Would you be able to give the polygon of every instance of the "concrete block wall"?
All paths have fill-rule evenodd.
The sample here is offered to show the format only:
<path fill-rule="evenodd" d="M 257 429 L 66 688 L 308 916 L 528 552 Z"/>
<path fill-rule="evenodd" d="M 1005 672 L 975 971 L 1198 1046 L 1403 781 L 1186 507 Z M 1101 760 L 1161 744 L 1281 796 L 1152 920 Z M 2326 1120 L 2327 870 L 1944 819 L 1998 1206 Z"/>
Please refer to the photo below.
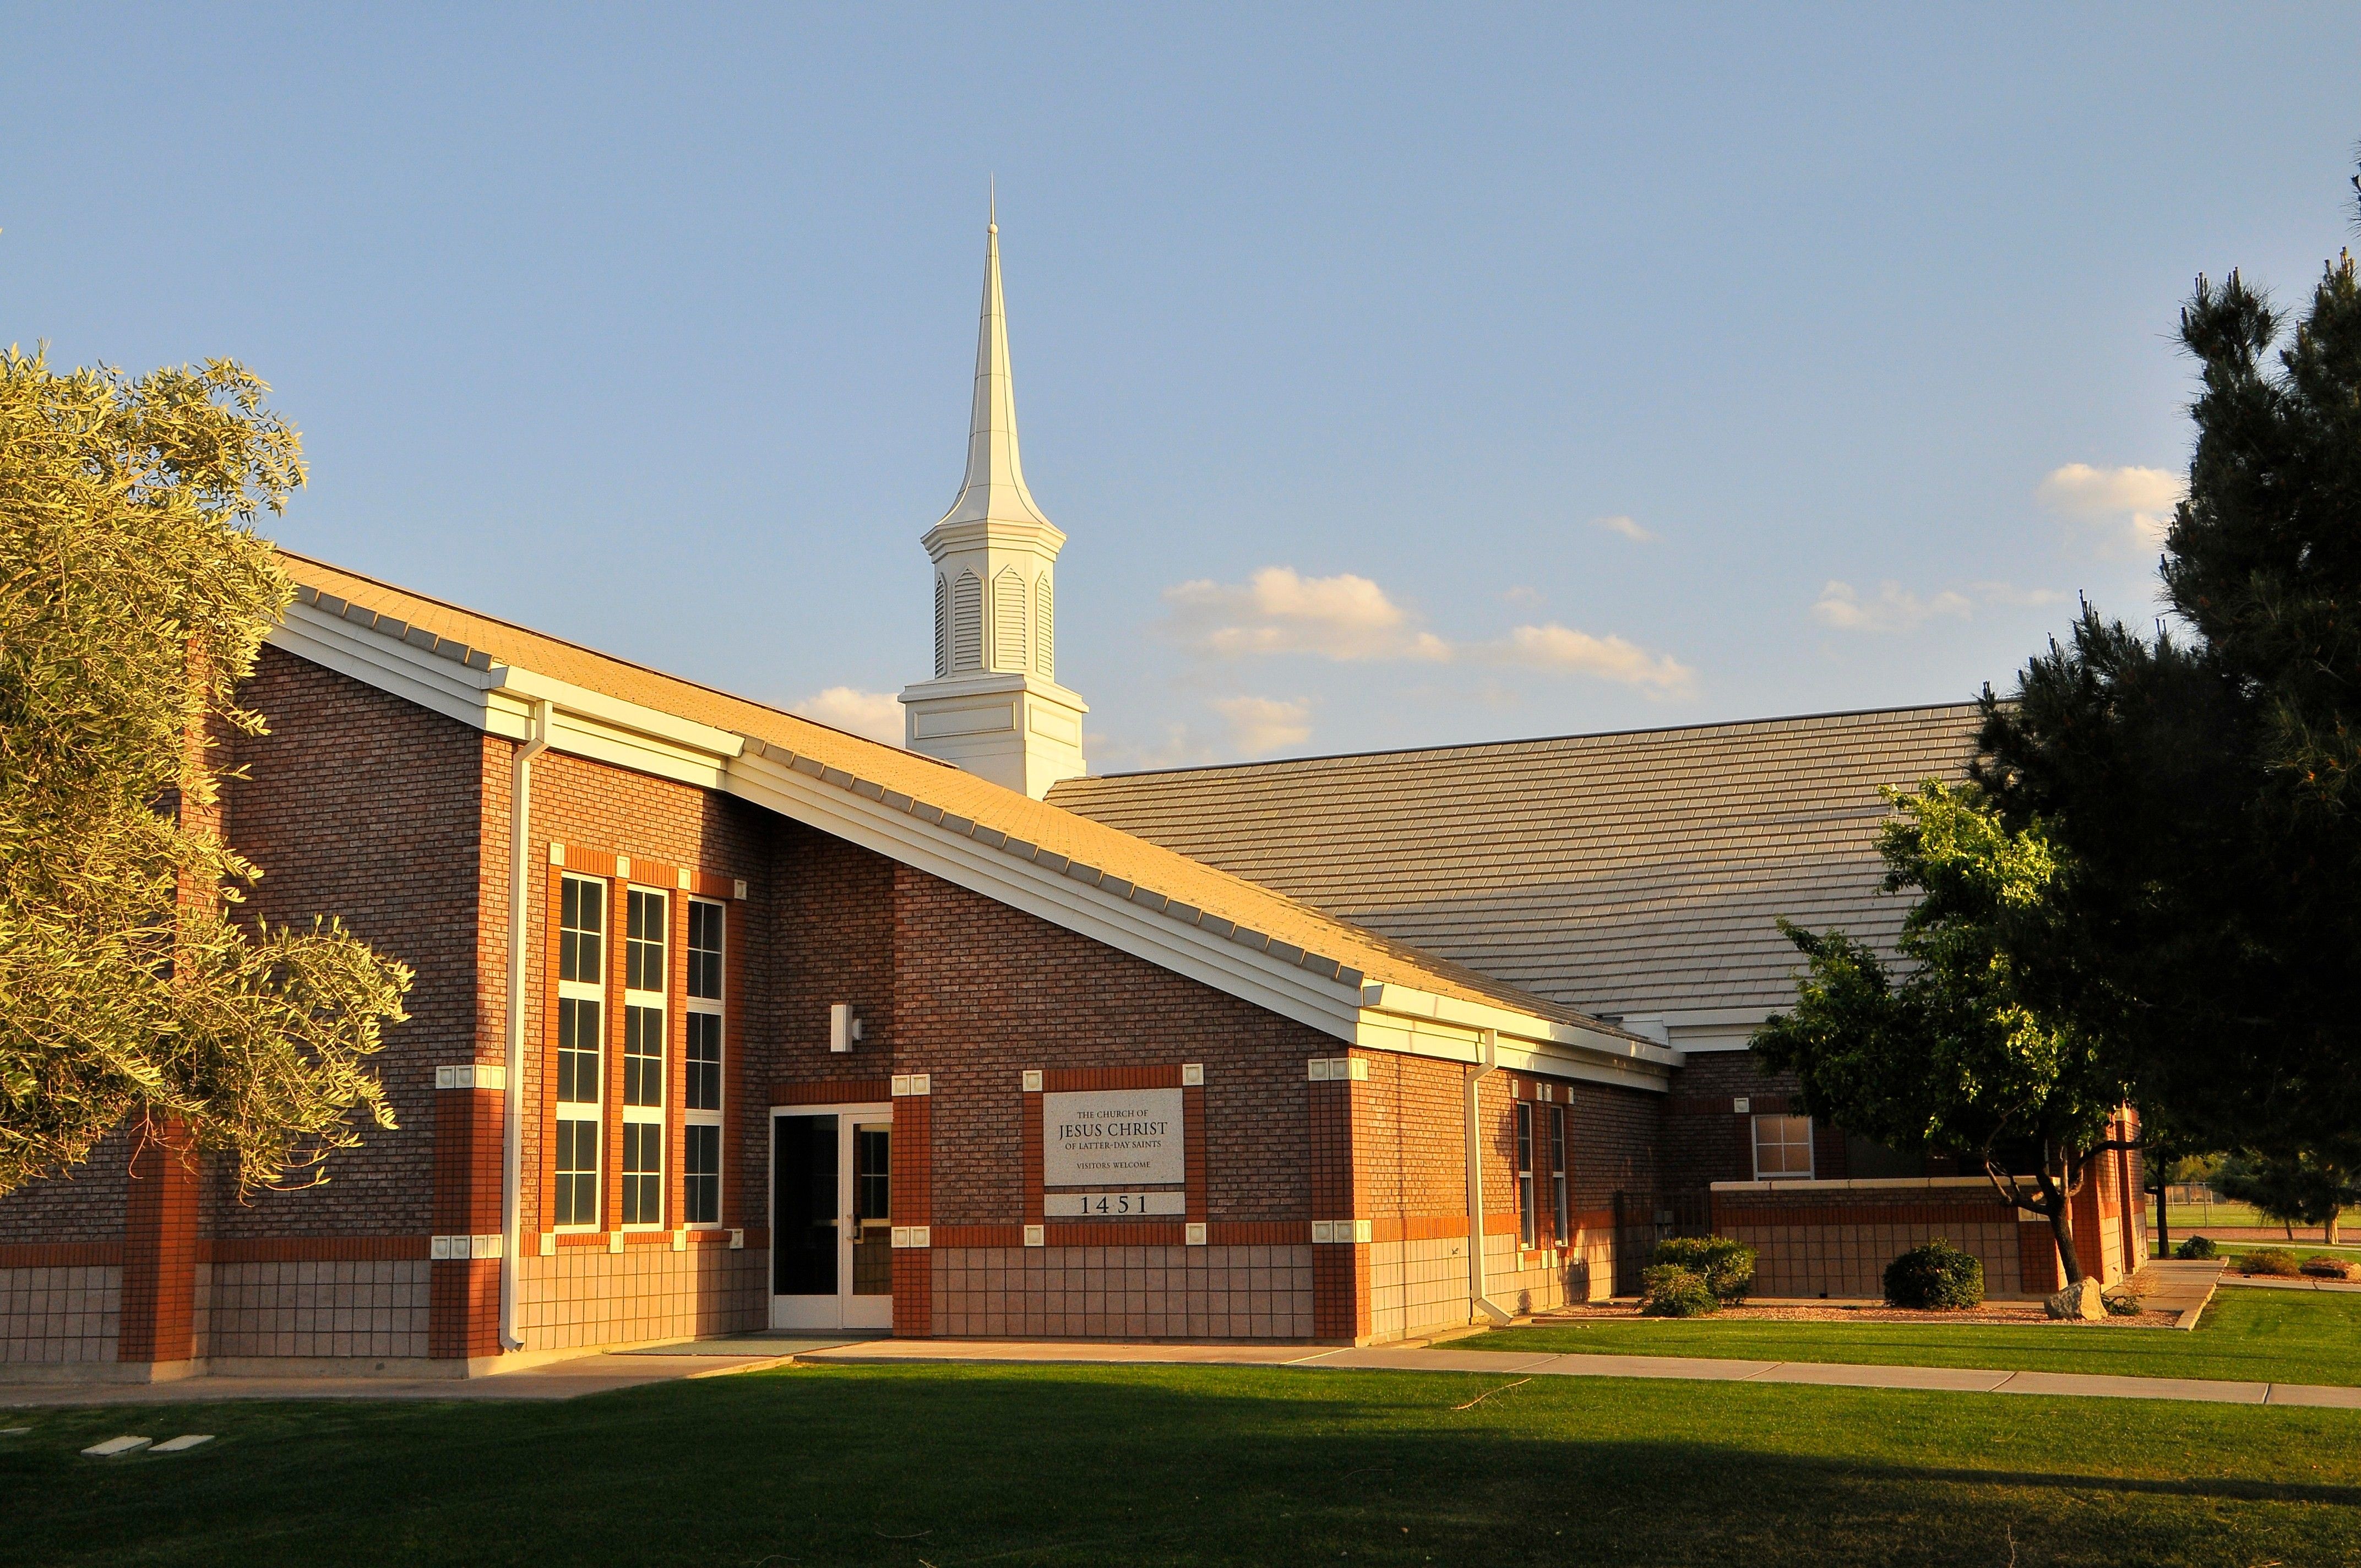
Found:
<path fill-rule="evenodd" d="M 368 1259 L 216 1262 L 198 1266 L 194 1320 L 196 1354 L 208 1358 L 302 1357 L 422 1358 L 428 1354 L 430 1264 L 426 1259 Z"/>
<path fill-rule="evenodd" d="M 120 1320 L 122 1271 L 119 1264 L 91 1263 L 47 1266 L 0 1266 L 0 1364 L 58 1365 L 111 1363 L 116 1359 Z"/>
<path fill-rule="evenodd" d="M 943 1336 L 1306 1339 L 1313 1334 L 1313 1248 L 1304 1245 L 946 1247 L 932 1252 L 934 1332 Z"/>
<path fill-rule="evenodd" d="M 631 1246 L 617 1254 L 599 1247 L 559 1247 L 552 1257 L 530 1255 L 519 1261 L 518 1329 L 528 1351 L 566 1350 L 746 1332 L 768 1324 L 768 1250 L 739 1249 L 707 1244 L 675 1252 L 668 1246 Z"/>

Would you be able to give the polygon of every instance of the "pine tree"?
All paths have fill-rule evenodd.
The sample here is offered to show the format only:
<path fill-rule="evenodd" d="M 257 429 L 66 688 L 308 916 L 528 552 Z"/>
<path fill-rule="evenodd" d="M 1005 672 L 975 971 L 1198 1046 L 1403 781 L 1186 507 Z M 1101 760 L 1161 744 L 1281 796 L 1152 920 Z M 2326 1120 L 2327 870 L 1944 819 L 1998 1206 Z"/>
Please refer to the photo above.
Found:
<path fill-rule="evenodd" d="M 2043 826 L 2070 867 L 2056 889 L 2069 938 L 2025 959 L 2018 984 L 2042 1015 L 2129 1050 L 2140 1096 L 2211 1146 L 2361 1165 L 2361 288 L 2349 255 L 2328 266 L 2294 328 L 2235 271 L 2218 286 L 2201 277 L 2180 317 L 2180 339 L 2202 370 L 2189 488 L 2169 531 L 2161 576 L 2171 616 L 2150 637 L 2086 608 L 2068 637 L 2028 663 L 2009 702 L 1986 690 L 1977 779 L 2010 827 Z"/>

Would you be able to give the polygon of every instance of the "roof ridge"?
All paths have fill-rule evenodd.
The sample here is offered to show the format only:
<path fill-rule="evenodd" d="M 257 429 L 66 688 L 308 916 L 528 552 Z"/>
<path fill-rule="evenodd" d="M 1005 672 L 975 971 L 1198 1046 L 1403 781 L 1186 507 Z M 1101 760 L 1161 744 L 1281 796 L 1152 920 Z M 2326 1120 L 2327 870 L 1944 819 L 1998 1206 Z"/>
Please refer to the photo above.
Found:
<path fill-rule="evenodd" d="M 1089 775 L 1061 782 L 1058 788 L 1086 786 L 1099 781 L 1171 776 L 1191 773 L 1213 774 L 1339 762 L 1370 762 L 1398 757 L 1429 756 L 1447 752 L 1470 753 L 1647 737 L 1687 735 L 1711 730 L 1735 732 L 1909 714 L 1934 714 L 1978 707 L 1977 700 L 1851 709 L 1616 730 L 1576 732 L 1554 735 L 1309 755 L 1219 763 L 1191 764 Z"/>

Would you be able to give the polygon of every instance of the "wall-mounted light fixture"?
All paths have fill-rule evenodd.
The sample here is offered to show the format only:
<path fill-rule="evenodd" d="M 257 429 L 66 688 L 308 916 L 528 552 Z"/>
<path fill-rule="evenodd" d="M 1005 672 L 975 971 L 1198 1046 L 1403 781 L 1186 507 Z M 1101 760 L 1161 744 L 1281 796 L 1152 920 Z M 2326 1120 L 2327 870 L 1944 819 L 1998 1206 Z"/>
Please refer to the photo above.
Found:
<path fill-rule="evenodd" d="M 830 1004 L 830 1050 L 834 1053 L 846 1053 L 864 1038 L 862 1021 L 851 1004 L 840 1003 Z"/>

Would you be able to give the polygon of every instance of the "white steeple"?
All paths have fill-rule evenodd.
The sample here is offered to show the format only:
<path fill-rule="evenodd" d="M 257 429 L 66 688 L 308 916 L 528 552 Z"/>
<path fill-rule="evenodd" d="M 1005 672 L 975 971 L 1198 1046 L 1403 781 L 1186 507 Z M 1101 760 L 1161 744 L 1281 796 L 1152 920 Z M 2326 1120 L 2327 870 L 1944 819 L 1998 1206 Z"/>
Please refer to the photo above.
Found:
<path fill-rule="evenodd" d="M 986 258 L 965 475 L 959 497 L 922 541 L 933 562 L 933 678 L 915 683 L 902 693 L 908 746 L 1038 798 L 1057 781 L 1086 772 L 1081 747 L 1083 701 L 1055 682 L 1054 566 L 1066 538 L 1043 514 L 1025 484 L 1019 454 L 1002 291 L 995 201 L 987 231 Z"/>
<path fill-rule="evenodd" d="M 965 477 L 960 496 L 938 525 L 995 521 L 1049 526 L 1026 487 L 1019 453 L 1002 290 L 995 199 L 992 222 L 988 223 L 985 270 Z"/>

